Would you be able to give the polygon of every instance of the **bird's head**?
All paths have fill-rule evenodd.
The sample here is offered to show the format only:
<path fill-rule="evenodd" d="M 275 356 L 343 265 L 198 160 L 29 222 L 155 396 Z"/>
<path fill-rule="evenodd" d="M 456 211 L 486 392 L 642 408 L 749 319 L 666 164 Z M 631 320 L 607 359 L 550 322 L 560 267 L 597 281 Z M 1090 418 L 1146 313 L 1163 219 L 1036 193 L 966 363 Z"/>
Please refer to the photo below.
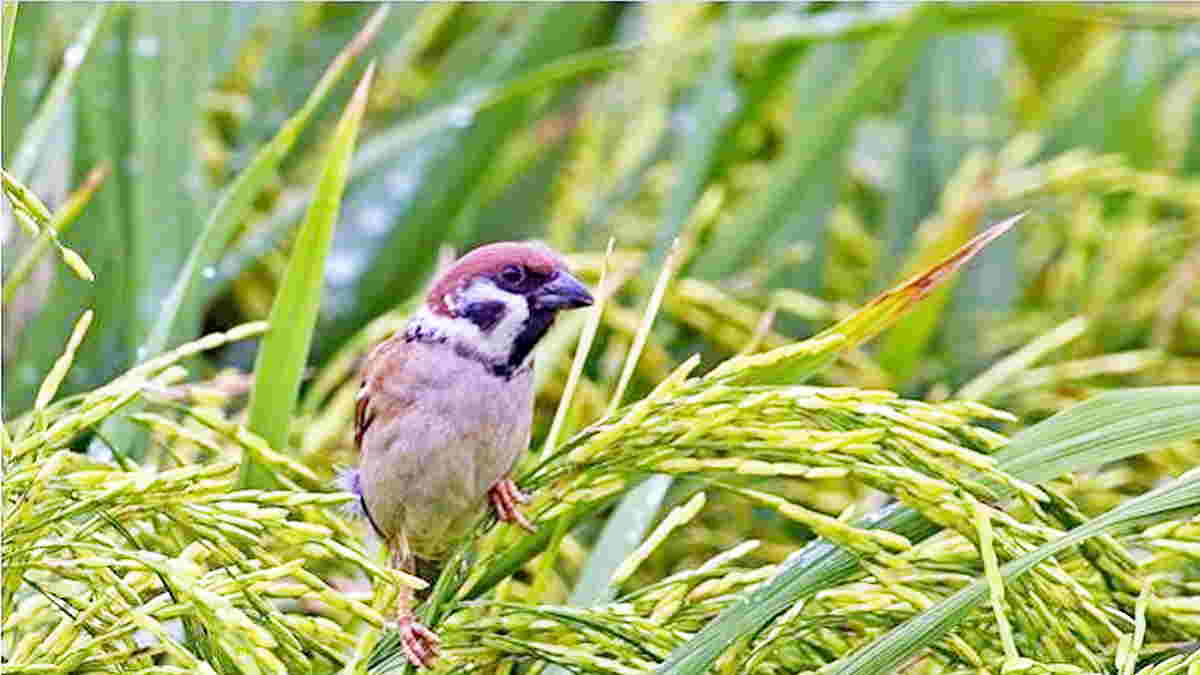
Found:
<path fill-rule="evenodd" d="M 460 352 L 481 360 L 499 374 L 508 375 L 524 364 L 533 348 L 551 326 L 558 312 L 592 305 L 593 299 L 587 288 L 569 272 L 563 260 L 551 250 L 538 244 L 503 242 L 477 248 L 455 262 L 434 283 L 423 307 L 410 323 L 406 337 L 427 342 L 446 342 Z"/>

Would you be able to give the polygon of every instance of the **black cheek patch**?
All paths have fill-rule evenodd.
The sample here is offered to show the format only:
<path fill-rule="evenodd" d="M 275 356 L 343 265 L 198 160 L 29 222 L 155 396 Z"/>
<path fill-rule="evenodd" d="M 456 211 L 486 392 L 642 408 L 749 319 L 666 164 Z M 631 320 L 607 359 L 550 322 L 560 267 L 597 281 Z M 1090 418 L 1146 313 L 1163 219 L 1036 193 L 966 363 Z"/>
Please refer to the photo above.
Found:
<path fill-rule="evenodd" d="M 491 331 L 504 315 L 507 309 L 505 303 L 498 301 L 478 301 L 466 305 L 462 310 L 461 315 L 471 321 L 483 332 Z"/>

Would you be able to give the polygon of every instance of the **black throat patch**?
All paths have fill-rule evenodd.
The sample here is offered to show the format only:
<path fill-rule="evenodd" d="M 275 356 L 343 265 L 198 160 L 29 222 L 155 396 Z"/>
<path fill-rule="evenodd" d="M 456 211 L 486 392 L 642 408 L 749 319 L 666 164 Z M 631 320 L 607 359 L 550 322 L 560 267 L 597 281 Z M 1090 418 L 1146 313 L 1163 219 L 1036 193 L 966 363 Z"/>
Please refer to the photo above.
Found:
<path fill-rule="evenodd" d="M 553 324 L 556 316 L 555 310 L 537 309 L 531 306 L 529 310 L 529 315 L 515 339 L 508 358 L 505 362 L 494 364 L 492 368 L 494 373 L 507 378 L 517 371 L 532 350 Z"/>

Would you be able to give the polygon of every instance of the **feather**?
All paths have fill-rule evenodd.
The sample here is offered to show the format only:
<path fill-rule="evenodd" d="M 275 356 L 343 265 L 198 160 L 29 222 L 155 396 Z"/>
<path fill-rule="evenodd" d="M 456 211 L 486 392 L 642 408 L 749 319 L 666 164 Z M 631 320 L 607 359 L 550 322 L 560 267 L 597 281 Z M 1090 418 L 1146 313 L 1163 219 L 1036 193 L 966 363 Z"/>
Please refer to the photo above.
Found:
<path fill-rule="evenodd" d="M 360 469 L 353 467 L 340 470 L 335 480 L 337 487 L 346 492 L 354 494 L 357 498 L 344 504 L 342 508 L 348 516 L 358 519 L 366 518 L 366 513 L 363 505 Z"/>

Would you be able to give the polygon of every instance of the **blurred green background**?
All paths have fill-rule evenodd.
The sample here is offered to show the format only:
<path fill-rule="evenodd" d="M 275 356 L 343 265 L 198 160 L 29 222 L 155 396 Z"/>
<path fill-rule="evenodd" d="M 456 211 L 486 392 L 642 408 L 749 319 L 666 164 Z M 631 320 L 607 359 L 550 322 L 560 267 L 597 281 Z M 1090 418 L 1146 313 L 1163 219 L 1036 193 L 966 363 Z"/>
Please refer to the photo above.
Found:
<path fill-rule="evenodd" d="M 85 258 L 96 278 L 88 282 L 19 226 L 7 201 L 1 217 L 4 237 L 3 414 L 7 420 L 27 412 L 84 309 L 97 312 L 59 394 L 87 392 L 168 347 L 268 315 L 330 147 L 334 126 L 369 61 L 378 65 L 330 252 L 309 374 L 288 444 L 293 455 L 327 479 L 335 464 L 354 461 L 349 426 L 355 362 L 367 345 L 398 325 L 441 261 L 482 242 L 536 237 L 567 253 L 585 280 L 596 283 L 609 239 L 616 240 L 609 272 L 624 283 L 610 302 L 566 426 L 569 433 L 602 416 L 657 276 L 676 238 L 681 260 L 625 401 L 635 400 L 692 353 L 702 353 L 701 373 L 731 356 L 787 345 L 833 324 L 893 284 L 943 258 L 991 222 L 1027 210 L 1024 221 L 875 342 L 849 352 L 814 383 L 888 389 L 919 399 L 969 398 L 1017 412 L 1016 430 L 1106 389 L 1200 383 L 1200 10 L 1189 4 L 453 4 L 396 4 L 347 70 L 332 67 L 378 4 L 178 3 L 137 4 L 27 3 L 4 29 L 3 167 L 55 211 L 61 243 Z M 753 559 L 778 563 L 814 532 L 724 494 L 657 551 L 635 580 L 644 584 L 752 537 L 764 540 Z M 1100 513 L 1197 463 L 1197 447 L 1185 444 L 1079 474 L 1069 493 L 1087 514 Z M 877 507 L 883 496 L 841 480 L 763 480 L 791 499 L 829 515 Z M 563 387 L 582 316 L 549 337 L 542 351 L 535 447 L 540 447 Z M 193 374 L 234 398 L 244 396 L 257 343 L 244 340 L 187 363 Z M 244 211 L 221 200 L 231 184 L 261 170 Z M 194 289 L 171 306 L 167 296 L 194 251 Z M 697 486 L 678 484 L 666 502 L 680 502 Z M 306 101 L 315 105 L 310 123 L 293 125 Z M 291 149 L 273 144 L 291 129 L 299 132 Z M 581 565 L 587 552 L 564 547 L 563 557 Z M 598 518 L 581 528 L 588 542 L 603 524 Z M 642 527 L 660 511 L 651 499 Z"/>
<path fill-rule="evenodd" d="M 640 372 L 652 382 L 676 359 L 700 349 L 708 364 L 737 351 L 770 347 L 815 332 L 898 279 L 960 245 L 985 223 L 1023 209 L 1031 212 L 1017 234 L 997 242 L 957 283 L 864 352 L 856 353 L 825 379 L 937 399 L 954 394 L 1002 358 L 1041 334 L 1046 341 L 965 393 L 1039 417 L 1104 386 L 1200 381 L 1200 187 L 1199 30 L 1192 5 L 938 5 L 747 4 L 399 4 L 332 92 L 200 275 L 199 289 L 182 307 L 168 345 L 266 315 L 333 126 L 357 76 L 372 58 L 379 69 L 330 256 L 312 362 L 319 366 L 371 320 L 420 292 L 443 249 L 459 251 L 495 239 L 538 238 L 595 263 L 610 236 L 636 271 L 607 315 L 601 344 L 628 345 L 636 312 L 673 238 L 682 237 L 685 262 Z M 86 391 L 135 363 L 175 278 L 223 189 L 304 102 L 322 73 L 375 9 L 371 4 L 92 4 L 22 5 L 11 39 L 3 105 L 4 166 L 54 209 L 98 166 L 111 172 L 61 239 L 89 262 L 97 278 L 90 284 L 47 255 L 4 303 L 4 404 L 6 417 L 25 412 L 84 306 L 98 313 L 62 393 Z M 5 212 L 5 277 L 31 242 Z M 253 344 L 198 366 L 251 365 Z M 588 371 L 603 381 L 604 359 Z"/>

